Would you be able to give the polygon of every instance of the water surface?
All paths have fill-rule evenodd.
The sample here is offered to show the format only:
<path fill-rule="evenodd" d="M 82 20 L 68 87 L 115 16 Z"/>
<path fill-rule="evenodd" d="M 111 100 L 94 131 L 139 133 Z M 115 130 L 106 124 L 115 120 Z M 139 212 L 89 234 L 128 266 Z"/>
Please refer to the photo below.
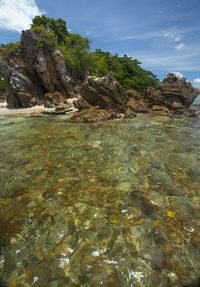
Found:
<path fill-rule="evenodd" d="M 91 287 L 106 286 L 183 286 L 193 283 L 200 275 L 200 120 L 183 117 L 172 118 L 149 115 L 142 115 L 130 121 L 121 120 L 87 124 L 67 123 L 64 116 L 29 118 L 0 116 L 0 234 L 0 276 L 2 286 L 47 286 L 51 287 L 64 286 L 70 287 L 77 286 Z"/>

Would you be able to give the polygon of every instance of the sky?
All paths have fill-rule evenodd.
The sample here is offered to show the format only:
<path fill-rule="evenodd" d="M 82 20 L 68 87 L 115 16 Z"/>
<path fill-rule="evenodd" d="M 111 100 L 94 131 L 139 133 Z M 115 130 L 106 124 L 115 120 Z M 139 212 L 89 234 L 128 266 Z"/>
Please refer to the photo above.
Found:
<path fill-rule="evenodd" d="M 47 17 L 60 18 L 66 20 L 68 29 L 72 33 L 78 33 L 87 38 L 91 41 L 91 50 L 100 49 L 122 56 L 125 54 L 142 62 L 141 66 L 157 75 L 161 81 L 169 71 L 181 72 L 193 85 L 200 88 L 200 0 L 103 0 L 99 1 L 89 0 L 0 0 L 0 43 L 6 43 L 19 41 L 21 30 L 29 29 L 33 16 L 45 14 Z"/>

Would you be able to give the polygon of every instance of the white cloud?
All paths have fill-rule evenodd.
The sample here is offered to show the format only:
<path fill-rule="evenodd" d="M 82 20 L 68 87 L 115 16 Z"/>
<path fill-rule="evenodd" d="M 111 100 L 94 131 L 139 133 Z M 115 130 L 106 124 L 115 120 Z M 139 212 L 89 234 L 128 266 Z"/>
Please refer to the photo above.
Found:
<path fill-rule="evenodd" d="M 153 52 L 149 51 L 151 52 L 148 53 L 144 51 L 136 52 L 130 52 L 126 54 L 131 57 L 139 59 L 142 63 L 144 68 L 153 70 L 156 69 L 162 70 L 167 72 L 171 70 L 180 71 L 199 71 L 200 69 L 200 64 L 199 57 L 200 51 L 195 49 L 193 50 L 191 46 L 188 52 L 188 53 L 181 54 L 177 55 L 168 55 L 170 54 L 163 55 L 163 52 L 162 55 L 159 51 Z"/>
<path fill-rule="evenodd" d="M 185 48 L 185 44 L 183 42 L 178 44 L 175 46 L 176 51 L 177 50 L 181 50 L 184 46 Z"/>
<path fill-rule="evenodd" d="M 37 6 L 34 0 L 0 0 L 0 28 L 3 29 L 7 29 L 9 30 L 21 32 L 21 30 L 25 30 L 30 28 L 30 24 L 32 23 L 32 18 L 37 15 L 41 15 L 42 13 Z"/>
<path fill-rule="evenodd" d="M 196 84 L 200 84 L 200 78 L 197 78 L 193 80 L 193 83 Z"/>
<path fill-rule="evenodd" d="M 177 35 L 174 40 L 175 42 L 179 42 L 182 38 L 184 36 L 180 35 Z"/>
<path fill-rule="evenodd" d="M 171 29 L 167 31 L 163 36 L 165 38 L 167 38 L 175 42 L 180 42 L 183 37 L 183 34 L 182 36 L 181 32 L 185 32 L 183 33 L 187 32 L 187 30 L 181 29 L 176 26 L 171 27 L 173 28 L 169 28 Z"/>
<path fill-rule="evenodd" d="M 200 88 L 200 78 L 197 78 L 193 80 L 193 86 L 199 88 Z"/>

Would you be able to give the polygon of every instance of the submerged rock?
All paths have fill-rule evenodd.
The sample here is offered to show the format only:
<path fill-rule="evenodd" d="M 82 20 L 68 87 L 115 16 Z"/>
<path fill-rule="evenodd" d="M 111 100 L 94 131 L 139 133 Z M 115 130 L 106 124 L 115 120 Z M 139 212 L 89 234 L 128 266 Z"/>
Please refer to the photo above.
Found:
<path fill-rule="evenodd" d="M 99 107 L 98 106 L 88 109 L 80 111 L 82 112 L 75 113 L 69 121 L 72 122 L 90 122 L 103 121 L 111 119 L 121 118 L 121 114 L 115 111 L 106 109 L 99 109 Z"/>

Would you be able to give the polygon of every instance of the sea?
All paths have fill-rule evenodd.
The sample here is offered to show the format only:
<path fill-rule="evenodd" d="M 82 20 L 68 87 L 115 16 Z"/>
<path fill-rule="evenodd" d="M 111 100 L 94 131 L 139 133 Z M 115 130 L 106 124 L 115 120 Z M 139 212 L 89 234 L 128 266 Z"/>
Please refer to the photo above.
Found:
<path fill-rule="evenodd" d="M 5 106 L 0 108 L 0 286 L 17 286 L 80 287 L 171 286 L 197 286 L 200 275 L 200 119 L 179 115 L 171 117 L 148 114 L 139 114 L 136 118 L 129 120 L 122 119 L 93 123 L 69 123 L 66 116 L 35 116 L 30 113 L 5 112 Z M 200 109 L 197 104 L 194 109 Z"/>

